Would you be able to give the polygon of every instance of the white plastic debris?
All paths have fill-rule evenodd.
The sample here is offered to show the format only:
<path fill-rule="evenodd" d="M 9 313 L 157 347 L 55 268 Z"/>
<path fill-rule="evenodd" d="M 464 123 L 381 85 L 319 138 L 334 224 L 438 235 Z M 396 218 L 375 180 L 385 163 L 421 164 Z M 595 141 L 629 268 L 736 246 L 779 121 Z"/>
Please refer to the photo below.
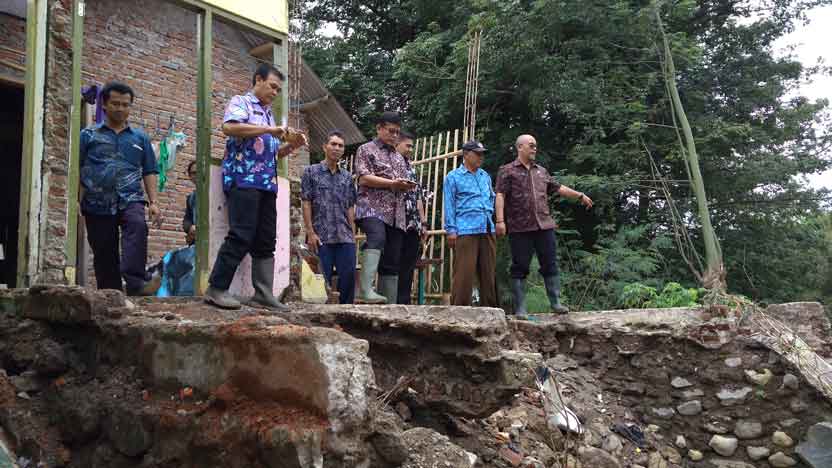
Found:
<path fill-rule="evenodd" d="M 584 434 L 584 429 L 577 415 L 566 406 L 566 402 L 562 399 L 556 382 L 552 375 L 552 371 L 547 367 L 540 367 L 536 368 L 536 383 L 542 394 L 543 407 L 547 417 L 547 423 L 550 428 L 559 428 L 573 433 L 580 434 Z"/>

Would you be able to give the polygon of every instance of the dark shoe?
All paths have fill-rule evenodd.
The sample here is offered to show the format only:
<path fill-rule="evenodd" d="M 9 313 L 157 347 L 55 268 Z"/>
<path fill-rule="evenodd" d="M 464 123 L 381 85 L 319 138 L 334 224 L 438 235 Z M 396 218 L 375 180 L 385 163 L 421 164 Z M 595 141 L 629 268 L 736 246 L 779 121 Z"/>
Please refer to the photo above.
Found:
<path fill-rule="evenodd" d="M 525 280 L 523 279 L 512 278 L 512 287 L 514 311 L 515 318 L 519 320 L 525 320 L 528 316 L 526 305 Z"/>
<path fill-rule="evenodd" d="M 380 286 L 379 289 L 382 296 L 386 297 L 387 304 L 396 304 L 398 296 L 398 278 L 397 274 L 396 276 L 380 276 L 379 279 Z"/>
<path fill-rule="evenodd" d="M 360 274 L 360 287 L 358 295 L 356 299 L 356 303 L 375 304 L 382 304 L 387 303 L 387 298 L 379 294 L 374 291 L 372 285 L 375 278 L 381 256 L 381 250 L 375 249 L 364 249 L 362 268 Z"/>
<path fill-rule="evenodd" d="M 234 310 L 241 308 L 241 303 L 236 299 L 226 290 L 220 290 L 209 286 L 204 295 L 204 301 L 220 308 Z"/>
<path fill-rule="evenodd" d="M 254 296 L 249 300 L 256 305 L 263 306 L 270 309 L 285 312 L 290 311 L 289 307 L 281 303 L 273 294 L 274 267 L 275 261 L 273 257 L 262 259 L 252 259 L 252 282 L 255 292 Z"/>
<path fill-rule="evenodd" d="M 560 303 L 559 297 L 560 291 L 559 278 L 558 274 L 553 276 L 544 277 L 544 282 L 549 300 L 550 301 L 551 313 L 562 315 L 569 313 L 569 309 Z"/>

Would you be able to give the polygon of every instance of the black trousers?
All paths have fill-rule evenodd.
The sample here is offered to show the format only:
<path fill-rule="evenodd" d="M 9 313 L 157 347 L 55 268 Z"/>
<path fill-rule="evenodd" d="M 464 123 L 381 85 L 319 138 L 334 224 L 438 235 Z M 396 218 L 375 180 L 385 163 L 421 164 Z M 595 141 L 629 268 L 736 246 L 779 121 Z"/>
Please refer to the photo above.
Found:
<path fill-rule="evenodd" d="M 148 228 L 145 219 L 145 203 L 136 202 L 131 204 L 113 216 L 84 214 L 88 240 L 93 253 L 93 261 L 98 289 L 111 289 L 122 290 L 122 276 L 125 282 L 128 295 L 137 294 L 145 284 L 146 274 Z M 119 245 L 121 245 L 121 254 L 119 257 Z"/>
<path fill-rule="evenodd" d="M 366 235 L 367 239 L 361 249 L 371 249 L 382 250 L 382 255 L 379 263 L 378 272 L 379 276 L 393 276 L 398 275 L 400 266 L 402 247 L 405 235 L 405 231 L 388 225 L 377 218 L 364 218 L 359 221 L 359 225 Z"/>
<path fill-rule="evenodd" d="M 510 272 L 512 278 L 519 279 L 524 279 L 528 277 L 532 255 L 537 254 L 541 274 L 544 278 L 558 275 L 557 254 L 557 244 L 554 229 L 514 233 L 509 234 L 509 238 L 512 261 Z"/>
<path fill-rule="evenodd" d="M 246 189 L 234 187 L 227 194 L 227 202 L 229 222 L 229 231 L 217 255 L 209 281 L 210 285 L 216 289 L 227 290 L 230 286 L 238 266 L 247 253 L 254 259 L 269 258 L 274 256 L 276 241 L 276 196 L 275 192 L 252 189 Z"/>
<path fill-rule="evenodd" d="M 413 279 L 415 266 L 421 254 L 421 249 L 422 245 L 419 231 L 412 230 L 406 232 L 403 240 L 401 252 L 400 267 L 398 275 L 398 283 L 397 304 L 411 304 L 411 298 Z"/>

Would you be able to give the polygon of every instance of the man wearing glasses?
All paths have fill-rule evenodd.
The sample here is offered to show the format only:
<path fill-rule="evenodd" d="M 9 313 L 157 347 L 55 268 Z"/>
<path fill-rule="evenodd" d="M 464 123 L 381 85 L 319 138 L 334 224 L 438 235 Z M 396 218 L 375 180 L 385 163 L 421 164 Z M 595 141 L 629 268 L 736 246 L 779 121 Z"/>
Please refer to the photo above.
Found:
<path fill-rule="evenodd" d="M 355 161 L 355 174 L 359 185 L 356 206 L 356 216 L 358 224 L 366 235 L 366 241 L 363 246 L 363 262 L 360 277 L 360 286 L 357 302 L 374 303 L 395 303 L 398 289 L 398 278 L 402 247 L 406 233 L 406 193 L 417 186 L 408 179 L 410 164 L 408 159 L 400 155 L 395 149 L 401 129 L 401 118 L 397 112 L 383 112 L 376 125 L 377 135 L 374 140 L 363 145 L 357 151 Z M 379 288 L 381 295 L 373 291 L 372 282 L 378 271 L 379 277 Z"/>
<path fill-rule="evenodd" d="M 536 163 L 537 143 L 532 135 L 520 135 L 516 141 L 517 159 L 499 169 L 496 185 L 496 229 L 498 237 L 508 233 L 512 258 L 511 272 L 515 315 L 521 319 L 527 318 L 525 299 L 525 280 L 528 274 L 532 255 L 537 254 L 552 312 L 559 314 L 568 314 L 568 309 L 560 303 L 560 290 L 555 231 L 556 225 L 550 213 L 548 196 L 554 194 L 578 200 L 588 209 L 593 206 L 592 200 L 584 194 L 561 184 L 552 178 L 546 169 Z"/>
<path fill-rule="evenodd" d="M 80 207 L 85 219 L 88 238 L 94 257 L 94 267 L 98 289 L 122 289 L 122 276 L 128 295 L 146 295 L 145 285 L 148 279 L 145 270 L 148 230 L 145 218 L 146 206 L 151 220 L 157 228 L 161 225 L 161 213 L 157 203 L 157 163 L 149 138 L 143 131 L 128 124 L 130 109 L 134 99 L 134 92 L 128 85 L 110 81 L 102 90 L 103 108 L 106 115 L 104 122 L 84 129 L 80 136 Z"/>

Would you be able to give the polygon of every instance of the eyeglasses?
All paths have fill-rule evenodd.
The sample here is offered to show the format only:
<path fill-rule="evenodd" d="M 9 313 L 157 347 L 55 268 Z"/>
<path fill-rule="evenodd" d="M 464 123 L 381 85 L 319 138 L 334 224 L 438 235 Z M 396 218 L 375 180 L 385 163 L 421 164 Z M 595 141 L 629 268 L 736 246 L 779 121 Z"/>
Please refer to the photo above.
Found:
<path fill-rule="evenodd" d="M 384 130 L 388 133 L 392 135 L 396 136 L 400 135 L 401 131 L 400 129 L 392 127 L 384 127 Z"/>

